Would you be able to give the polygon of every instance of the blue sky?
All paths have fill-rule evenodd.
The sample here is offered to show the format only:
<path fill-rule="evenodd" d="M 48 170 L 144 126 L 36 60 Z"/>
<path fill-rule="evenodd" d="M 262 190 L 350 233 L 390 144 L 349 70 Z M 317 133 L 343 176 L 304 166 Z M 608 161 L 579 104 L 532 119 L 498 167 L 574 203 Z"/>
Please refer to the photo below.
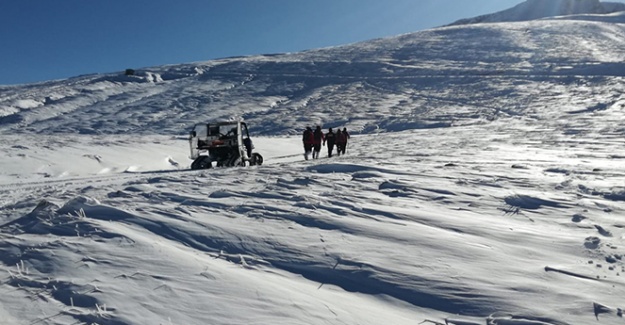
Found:
<path fill-rule="evenodd" d="M 291 52 L 350 43 L 426 29 L 450 23 L 457 20 L 510 8 L 524 0 L 273 0 L 2 0 L 0 6 L 0 84 L 17 84 L 64 78 L 85 74 L 121 71 L 127 68 L 135 68 L 200 61 L 242 55 Z"/>

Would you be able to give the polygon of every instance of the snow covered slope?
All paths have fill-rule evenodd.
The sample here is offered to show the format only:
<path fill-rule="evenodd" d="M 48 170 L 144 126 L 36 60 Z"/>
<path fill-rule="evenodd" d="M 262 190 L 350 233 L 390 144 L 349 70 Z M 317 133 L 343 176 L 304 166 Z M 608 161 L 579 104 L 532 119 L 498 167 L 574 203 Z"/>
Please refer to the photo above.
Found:
<path fill-rule="evenodd" d="M 491 14 L 460 20 L 451 25 L 455 25 L 485 23 L 502 22 L 525 21 L 549 17 L 560 16 L 565 16 L 581 14 L 606 14 L 625 11 L 625 4 L 621 3 L 607 2 L 601 2 L 598 0 L 526 0 L 526 1 L 510 9 Z"/>
<path fill-rule="evenodd" d="M 504 116 L 539 114 L 563 114 L 592 107 L 610 107 L 618 103 L 625 63 L 625 21 L 623 15 L 609 15 L 510 23 L 452 26 L 366 42 L 299 53 L 235 58 L 187 64 L 138 69 L 136 76 L 124 76 L 123 72 L 86 76 L 44 83 L 0 88 L 0 133 L 161 134 L 185 134 L 192 124 L 201 121 L 242 116 L 251 123 L 254 132 L 267 135 L 299 133 L 305 125 L 322 124 L 328 127 L 344 125 L 357 132 L 365 133 L 480 123 Z M 571 92 L 586 83 L 583 92 Z"/>
<path fill-rule="evenodd" d="M 267 324 L 343 324 L 550 325 L 623 324 L 625 288 L 625 137 L 624 22 L 621 14 L 573 16 L 523 22 L 452 26 L 350 45 L 291 54 L 258 56 L 140 69 L 131 77 L 119 72 L 0 89 L 0 324 L 198 325 Z M 257 136 L 253 140 L 267 162 L 262 166 L 189 171 L 187 132 L 194 122 L 243 116 Z M 348 127 L 354 135 L 344 156 L 304 161 L 299 135 L 303 127 L 314 123 L 329 127 Z"/>

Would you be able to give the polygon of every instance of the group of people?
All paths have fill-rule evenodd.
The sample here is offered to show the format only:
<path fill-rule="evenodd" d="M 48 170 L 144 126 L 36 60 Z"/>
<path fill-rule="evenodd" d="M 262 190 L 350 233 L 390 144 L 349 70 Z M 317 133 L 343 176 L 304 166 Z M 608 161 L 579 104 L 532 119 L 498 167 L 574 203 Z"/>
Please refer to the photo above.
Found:
<path fill-rule="evenodd" d="M 339 156 L 346 153 L 347 142 L 350 136 L 346 128 L 342 130 L 338 129 L 336 133 L 334 133 L 332 128 L 329 128 L 327 133 L 324 134 L 320 126 L 318 126 L 313 131 L 311 127 L 307 127 L 303 134 L 304 156 L 307 161 L 312 152 L 312 159 L 318 159 L 321 148 L 327 144 L 328 152 L 328 157 L 332 157 L 333 152 L 335 145 L 337 148 L 337 155 Z"/>

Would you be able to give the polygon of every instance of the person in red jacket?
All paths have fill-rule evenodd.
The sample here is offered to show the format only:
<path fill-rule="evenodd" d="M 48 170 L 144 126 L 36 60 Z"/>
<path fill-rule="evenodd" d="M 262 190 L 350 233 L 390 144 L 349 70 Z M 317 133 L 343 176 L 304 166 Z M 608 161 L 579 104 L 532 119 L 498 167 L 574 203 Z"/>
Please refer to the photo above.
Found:
<path fill-rule="evenodd" d="M 323 132 L 320 126 L 317 126 L 313 134 L 313 150 L 314 148 L 313 155 L 313 159 L 318 159 L 322 144 L 326 143 L 325 142 L 325 137 Z"/>
<path fill-rule="evenodd" d="M 344 127 L 342 131 L 343 135 L 345 136 L 345 140 L 342 149 L 342 153 L 345 154 L 346 152 L 346 148 L 349 138 L 350 140 L 350 135 L 345 127 Z"/>
<path fill-rule="evenodd" d="M 305 152 L 304 155 L 305 159 L 308 160 L 313 147 L 314 142 L 314 138 L 312 129 L 309 127 L 307 127 L 303 134 L 303 139 L 302 139 Z"/>

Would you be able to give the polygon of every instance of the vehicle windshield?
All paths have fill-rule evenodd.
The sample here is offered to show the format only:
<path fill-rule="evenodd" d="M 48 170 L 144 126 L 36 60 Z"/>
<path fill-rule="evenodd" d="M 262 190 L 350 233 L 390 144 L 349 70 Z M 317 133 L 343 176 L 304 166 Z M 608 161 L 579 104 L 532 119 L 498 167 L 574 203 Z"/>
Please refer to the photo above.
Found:
<path fill-rule="evenodd" d="M 194 127 L 195 136 L 201 140 L 205 140 L 210 137 L 211 138 L 217 138 L 225 136 L 233 136 L 237 134 L 237 128 L 236 124 L 225 124 L 221 125 L 217 124 L 210 125 L 201 124 Z"/>

